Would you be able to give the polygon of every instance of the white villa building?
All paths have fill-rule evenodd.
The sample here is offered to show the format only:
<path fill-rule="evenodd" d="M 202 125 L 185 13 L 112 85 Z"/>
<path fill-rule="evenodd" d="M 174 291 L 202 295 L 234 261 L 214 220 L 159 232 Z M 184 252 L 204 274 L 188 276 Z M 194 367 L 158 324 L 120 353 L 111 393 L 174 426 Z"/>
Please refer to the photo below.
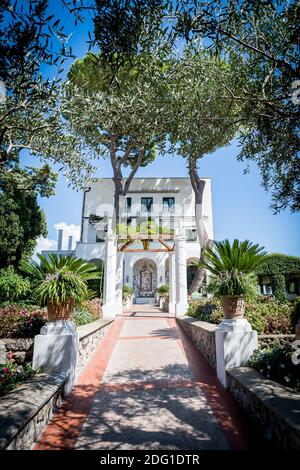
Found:
<path fill-rule="evenodd" d="M 170 284 L 169 311 L 184 313 L 187 304 L 186 293 L 193 274 L 193 268 L 189 268 L 191 261 L 199 259 L 200 249 L 195 226 L 195 203 L 194 194 L 188 177 L 168 178 L 133 178 L 129 191 L 122 201 L 121 208 L 121 223 L 134 227 L 150 219 L 159 227 L 170 227 L 175 235 L 168 240 L 166 235 L 162 241 L 152 239 L 148 249 L 144 250 L 140 239 L 127 246 L 117 241 L 112 228 L 112 223 L 114 200 L 114 184 L 111 178 L 94 179 L 84 190 L 81 226 L 81 238 L 73 252 L 75 256 L 94 262 L 104 261 L 105 276 L 104 285 L 104 313 L 106 304 L 108 313 L 112 313 L 120 302 L 120 290 L 122 285 L 132 286 L 134 290 L 133 303 L 154 303 L 157 287 L 163 284 Z M 202 178 L 206 181 L 203 199 L 203 210 L 205 229 L 209 239 L 213 239 L 212 203 L 211 198 L 211 182 L 209 178 Z M 62 232 L 59 235 L 58 252 L 64 254 L 70 253 L 61 249 Z"/>

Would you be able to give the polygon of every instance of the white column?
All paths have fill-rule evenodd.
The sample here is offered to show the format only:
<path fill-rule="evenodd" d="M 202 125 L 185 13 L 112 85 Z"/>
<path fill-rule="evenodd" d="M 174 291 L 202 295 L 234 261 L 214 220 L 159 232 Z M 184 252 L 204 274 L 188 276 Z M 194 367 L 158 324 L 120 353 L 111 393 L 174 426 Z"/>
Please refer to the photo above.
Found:
<path fill-rule="evenodd" d="M 58 320 L 49 322 L 40 329 L 40 334 L 35 336 L 34 341 L 33 358 L 32 365 L 35 370 L 41 369 L 47 373 L 62 373 L 66 375 L 66 380 L 64 386 L 64 391 L 65 395 L 69 394 L 75 385 L 77 378 L 77 367 L 78 357 L 79 339 L 76 327 L 72 321 L 66 320 Z"/>
<path fill-rule="evenodd" d="M 258 337 L 257 332 L 252 330 L 250 323 L 245 319 L 224 319 L 217 328 L 215 333 L 216 345 L 217 377 L 225 388 L 227 386 L 226 375 L 226 370 L 236 367 L 246 366 L 248 361 L 254 350 L 258 349 Z"/>
<path fill-rule="evenodd" d="M 170 251 L 169 256 L 169 302 L 168 307 L 169 313 L 175 314 L 176 296 L 176 286 L 175 265 L 175 253 Z"/>
<path fill-rule="evenodd" d="M 117 247 L 117 240 L 114 234 L 111 233 L 107 235 L 105 242 L 104 280 L 103 299 L 103 317 L 114 317 L 116 314 L 116 269 Z"/>
<path fill-rule="evenodd" d="M 122 313 L 122 297 L 123 277 L 123 267 L 124 253 L 122 252 L 118 252 L 116 258 L 116 315 L 121 315 Z"/>
<path fill-rule="evenodd" d="M 181 316 L 186 314 L 188 308 L 187 295 L 187 277 L 186 254 L 186 240 L 184 234 L 180 234 L 175 237 L 175 262 L 176 282 L 176 309 L 175 307 L 176 316 Z"/>

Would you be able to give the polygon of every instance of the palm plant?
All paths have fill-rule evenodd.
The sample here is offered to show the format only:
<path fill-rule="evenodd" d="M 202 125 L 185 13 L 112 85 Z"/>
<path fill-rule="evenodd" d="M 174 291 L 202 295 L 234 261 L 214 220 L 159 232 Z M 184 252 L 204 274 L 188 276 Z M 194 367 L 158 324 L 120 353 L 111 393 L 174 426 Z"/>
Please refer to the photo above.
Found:
<path fill-rule="evenodd" d="M 88 290 L 87 281 L 99 278 L 99 274 L 97 266 L 82 259 L 76 258 L 69 256 L 57 256 L 55 253 L 48 256 L 38 255 L 40 264 L 32 260 L 26 262 L 21 265 L 21 269 L 32 277 L 38 285 L 34 290 L 34 295 L 39 302 L 47 305 L 49 319 L 68 318 L 72 315 L 74 304 L 82 301 L 88 297 Z"/>
<path fill-rule="evenodd" d="M 244 303 L 241 298 L 250 292 L 253 293 L 253 274 L 255 270 L 264 260 L 267 253 L 264 248 L 247 240 L 242 242 L 235 239 L 231 245 L 227 238 L 226 240 L 214 243 L 213 248 L 206 248 L 204 252 L 204 261 L 200 262 L 201 266 L 209 271 L 213 276 L 208 289 L 221 296 L 225 317 L 228 313 L 228 317 L 234 316 L 239 306 L 241 318 L 244 313 Z"/>

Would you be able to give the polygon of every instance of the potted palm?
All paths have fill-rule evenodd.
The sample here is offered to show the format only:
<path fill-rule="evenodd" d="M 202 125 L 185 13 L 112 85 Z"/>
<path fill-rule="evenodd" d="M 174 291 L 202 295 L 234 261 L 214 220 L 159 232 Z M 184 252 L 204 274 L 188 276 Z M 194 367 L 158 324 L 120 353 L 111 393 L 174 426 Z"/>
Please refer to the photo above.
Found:
<path fill-rule="evenodd" d="M 74 258 L 70 256 L 57 256 L 55 253 L 48 256 L 38 255 L 40 264 L 32 260 L 22 264 L 22 270 L 31 275 L 36 285 L 33 294 L 38 301 L 47 306 L 48 318 L 49 321 L 68 320 L 72 319 L 74 305 L 86 299 L 88 295 L 88 291 L 87 280 L 100 278 L 97 266 L 82 259 Z"/>
<path fill-rule="evenodd" d="M 255 269 L 263 262 L 266 255 L 264 248 L 247 240 L 242 242 L 236 239 L 231 244 L 228 239 L 220 242 L 214 242 L 213 248 L 206 248 L 204 252 L 204 260 L 200 262 L 201 266 L 206 269 L 213 275 L 209 286 L 209 290 L 220 297 L 225 320 L 226 319 L 243 319 L 245 311 L 245 297 L 251 292 L 253 292 L 253 278 Z"/>

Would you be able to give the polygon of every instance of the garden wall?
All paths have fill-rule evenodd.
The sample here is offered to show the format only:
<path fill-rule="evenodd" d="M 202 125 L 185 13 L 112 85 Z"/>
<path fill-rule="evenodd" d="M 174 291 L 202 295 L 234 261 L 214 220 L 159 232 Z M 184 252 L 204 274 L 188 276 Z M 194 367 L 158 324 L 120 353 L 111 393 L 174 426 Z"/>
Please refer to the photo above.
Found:
<path fill-rule="evenodd" d="M 33 348 L 34 338 L 19 338 L 17 339 L 0 339 L 0 363 L 7 363 L 7 353 L 11 351 L 14 355 L 14 359 L 16 363 L 21 364 L 32 361 L 33 352 Z"/>
<path fill-rule="evenodd" d="M 182 318 L 177 318 L 177 322 L 182 326 L 197 348 L 201 351 L 212 367 L 216 370 L 216 356 L 215 333 L 217 326 L 216 324 L 200 321 L 192 317 L 187 316 Z M 265 347 L 274 342 L 281 344 L 288 341 L 291 342 L 295 340 L 295 335 L 291 334 L 283 335 L 277 335 L 272 334 L 268 335 L 258 335 L 259 347 Z"/>
<path fill-rule="evenodd" d="M 202 353 L 213 368 L 216 369 L 216 353 L 215 336 L 215 332 L 217 325 L 211 323 L 200 321 L 194 318 L 190 317 L 184 317 L 182 318 L 177 318 L 177 321 L 184 330 L 192 340 L 195 345 Z"/>
<path fill-rule="evenodd" d="M 0 449 L 15 450 L 26 450 L 30 449 L 35 441 L 37 441 L 46 425 L 52 417 L 55 410 L 61 403 L 63 395 L 64 382 L 66 377 L 62 374 L 39 374 L 19 386 L 16 390 L 12 391 L 0 399 Z"/>
<path fill-rule="evenodd" d="M 79 352 L 77 370 L 77 374 L 84 367 L 102 339 L 107 331 L 110 324 L 114 321 L 111 319 L 101 319 L 94 322 L 78 327 L 77 329 L 79 336 Z"/>
<path fill-rule="evenodd" d="M 0 399 L 0 449 L 4 449 L 8 450 L 15 449 L 17 450 L 30 449 L 34 443 L 38 440 L 43 430 L 51 419 L 56 409 L 60 404 L 63 398 L 64 383 L 66 378 L 65 374 L 39 374 L 28 380 Z M 82 370 L 101 341 L 113 320 L 107 320 L 101 319 L 95 322 L 81 326 L 77 328 L 79 335 L 79 351 L 77 373 Z M 7 346 L 10 341 L 20 341 L 27 347 L 34 340 L 23 339 L 21 340 L 3 340 Z"/>
<path fill-rule="evenodd" d="M 240 367 L 227 371 L 227 382 L 229 390 L 244 409 L 249 417 L 260 430 L 266 439 L 270 441 L 276 446 L 284 450 L 300 450 L 300 394 L 294 392 L 271 380 L 267 379 L 259 373 L 248 367 Z"/>

